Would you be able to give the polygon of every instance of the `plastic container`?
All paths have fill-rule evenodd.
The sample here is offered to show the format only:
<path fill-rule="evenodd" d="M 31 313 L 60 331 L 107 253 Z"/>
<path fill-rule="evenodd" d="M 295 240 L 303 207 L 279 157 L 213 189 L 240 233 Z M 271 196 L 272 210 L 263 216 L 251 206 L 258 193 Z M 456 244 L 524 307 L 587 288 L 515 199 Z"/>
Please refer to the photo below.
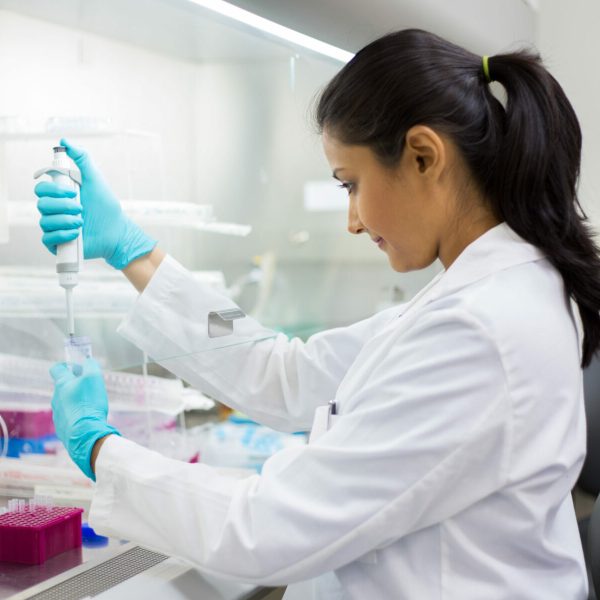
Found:
<path fill-rule="evenodd" d="M 19 505 L 0 516 L 0 561 L 25 564 L 41 564 L 50 558 L 65 551 L 82 546 L 81 524 L 83 509 L 70 507 L 57 507 L 46 505 L 41 505 L 32 500 L 26 507 L 24 500 L 14 501 Z"/>
<path fill-rule="evenodd" d="M 8 439 L 7 456 L 16 458 L 23 454 L 33 453 L 38 454 L 55 453 L 57 442 L 51 409 L 21 410 L 14 408 L 1 408 L 0 415 L 7 425 Z M 0 406 L 3 404 L 0 399 Z"/>
<path fill-rule="evenodd" d="M 9 437 L 8 444 L 7 456 L 13 458 L 17 458 L 27 454 L 56 454 L 58 448 L 62 446 L 56 435 L 50 435 L 41 437 L 27 438 Z"/>
<path fill-rule="evenodd" d="M 52 412 L 50 409 L 42 410 L 27 410 L 7 409 L 1 408 L 0 413 L 6 424 L 10 438 L 37 438 L 50 435 L 54 435 L 55 429 L 52 416 Z"/>
<path fill-rule="evenodd" d="M 176 416 L 185 409 L 188 393 L 180 380 L 122 372 L 104 370 L 103 374 L 108 395 L 111 401 L 111 410 L 140 411 L 152 410 Z M 0 405 L 2 409 L 28 405 L 47 409 L 50 405 L 54 385 L 49 371 L 53 364 L 49 361 L 0 353 Z M 76 342 L 72 345 L 69 338 L 65 340 L 65 351 L 67 362 L 81 364 L 82 356 L 86 357 L 86 345 L 77 341 L 82 338 L 73 338 Z"/>

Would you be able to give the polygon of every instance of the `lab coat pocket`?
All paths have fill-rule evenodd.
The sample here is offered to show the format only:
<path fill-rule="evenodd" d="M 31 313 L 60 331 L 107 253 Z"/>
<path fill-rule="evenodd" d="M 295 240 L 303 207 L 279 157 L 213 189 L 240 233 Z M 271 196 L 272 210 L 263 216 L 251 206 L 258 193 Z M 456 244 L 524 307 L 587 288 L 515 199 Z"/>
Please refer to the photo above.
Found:
<path fill-rule="evenodd" d="M 378 550 L 373 550 L 363 555 L 363 556 L 357 559 L 357 561 L 364 564 L 368 564 L 372 565 L 377 564 L 378 560 L 377 555 Z"/>
<path fill-rule="evenodd" d="M 320 406 L 316 409 L 308 444 L 310 444 L 314 442 L 330 429 L 334 422 L 340 416 L 331 413 L 331 404 Z"/>

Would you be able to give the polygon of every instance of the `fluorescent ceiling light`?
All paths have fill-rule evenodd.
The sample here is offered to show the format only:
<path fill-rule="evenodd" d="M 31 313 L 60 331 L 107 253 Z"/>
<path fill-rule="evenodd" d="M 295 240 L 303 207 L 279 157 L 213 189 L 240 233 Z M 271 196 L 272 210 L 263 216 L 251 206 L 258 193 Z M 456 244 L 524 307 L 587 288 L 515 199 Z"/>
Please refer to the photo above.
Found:
<path fill-rule="evenodd" d="M 351 60 L 354 54 L 301 33 L 254 14 L 222 0 L 189 0 L 190 2 L 235 20 L 284 40 L 334 59 L 345 63 Z"/>

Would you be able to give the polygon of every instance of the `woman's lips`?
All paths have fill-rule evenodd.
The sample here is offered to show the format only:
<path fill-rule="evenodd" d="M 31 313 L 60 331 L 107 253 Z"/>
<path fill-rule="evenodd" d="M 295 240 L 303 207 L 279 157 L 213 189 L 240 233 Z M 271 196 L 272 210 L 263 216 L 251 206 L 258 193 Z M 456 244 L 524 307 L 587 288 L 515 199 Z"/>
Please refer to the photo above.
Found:
<path fill-rule="evenodd" d="M 385 240 L 381 237 L 377 236 L 379 237 L 372 238 L 373 242 L 377 244 L 379 248 L 382 248 L 385 243 Z"/>

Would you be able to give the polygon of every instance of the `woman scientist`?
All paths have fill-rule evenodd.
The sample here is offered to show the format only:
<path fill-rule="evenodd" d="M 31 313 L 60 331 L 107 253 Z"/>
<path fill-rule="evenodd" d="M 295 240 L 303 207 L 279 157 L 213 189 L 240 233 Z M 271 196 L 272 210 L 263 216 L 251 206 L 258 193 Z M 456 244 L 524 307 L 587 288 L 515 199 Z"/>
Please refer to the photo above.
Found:
<path fill-rule="evenodd" d="M 349 193 L 349 232 L 368 235 L 387 255 L 394 271 L 420 270 L 439 258 L 446 270 L 406 306 L 388 309 L 352 326 L 321 332 L 305 342 L 270 333 L 248 317 L 235 322 L 236 341 L 258 340 L 206 353 L 216 341 L 207 334 L 208 313 L 234 307 L 228 299 L 194 281 L 190 274 L 123 215 L 119 203 L 85 153 L 67 143 L 68 153 L 82 171 L 82 217 L 68 194 L 49 183 L 37 184 L 44 244 L 50 249 L 73 238 L 82 224 L 86 258 L 103 257 L 132 281 L 141 294 L 120 328 L 122 334 L 177 375 L 263 424 L 285 431 L 313 430 L 309 445 L 280 451 L 265 463 L 262 474 L 239 479 L 208 466 L 176 462 L 122 438 L 106 423 L 107 399 L 99 366 L 89 359 L 78 376 L 61 363 L 52 369 L 56 387 L 52 405 L 57 431 L 75 462 L 97 482 L 89 520 L 100 533 L 126 538 L 167 553 L 185 557 L 209 573 L 261 584 L 289 584 L 286 598 L 402 600 L 586 599 L 586 572 L 570 492 L 577 479 L 586 449 L 581 366 L 588 364 L 600 342 L 600 261 L 575 195 L 582 138 L 577 118 L 561 87 L 534 54 L 524 51 L 482 58 L 422 30 L 405 30 L 380 38 L 360 51 L 326 87 L 316 108 L 324 148 L 334 176 Z M 507 89 L 506 109 L 493 95 L 488 84 L 495 79 Z"/>

